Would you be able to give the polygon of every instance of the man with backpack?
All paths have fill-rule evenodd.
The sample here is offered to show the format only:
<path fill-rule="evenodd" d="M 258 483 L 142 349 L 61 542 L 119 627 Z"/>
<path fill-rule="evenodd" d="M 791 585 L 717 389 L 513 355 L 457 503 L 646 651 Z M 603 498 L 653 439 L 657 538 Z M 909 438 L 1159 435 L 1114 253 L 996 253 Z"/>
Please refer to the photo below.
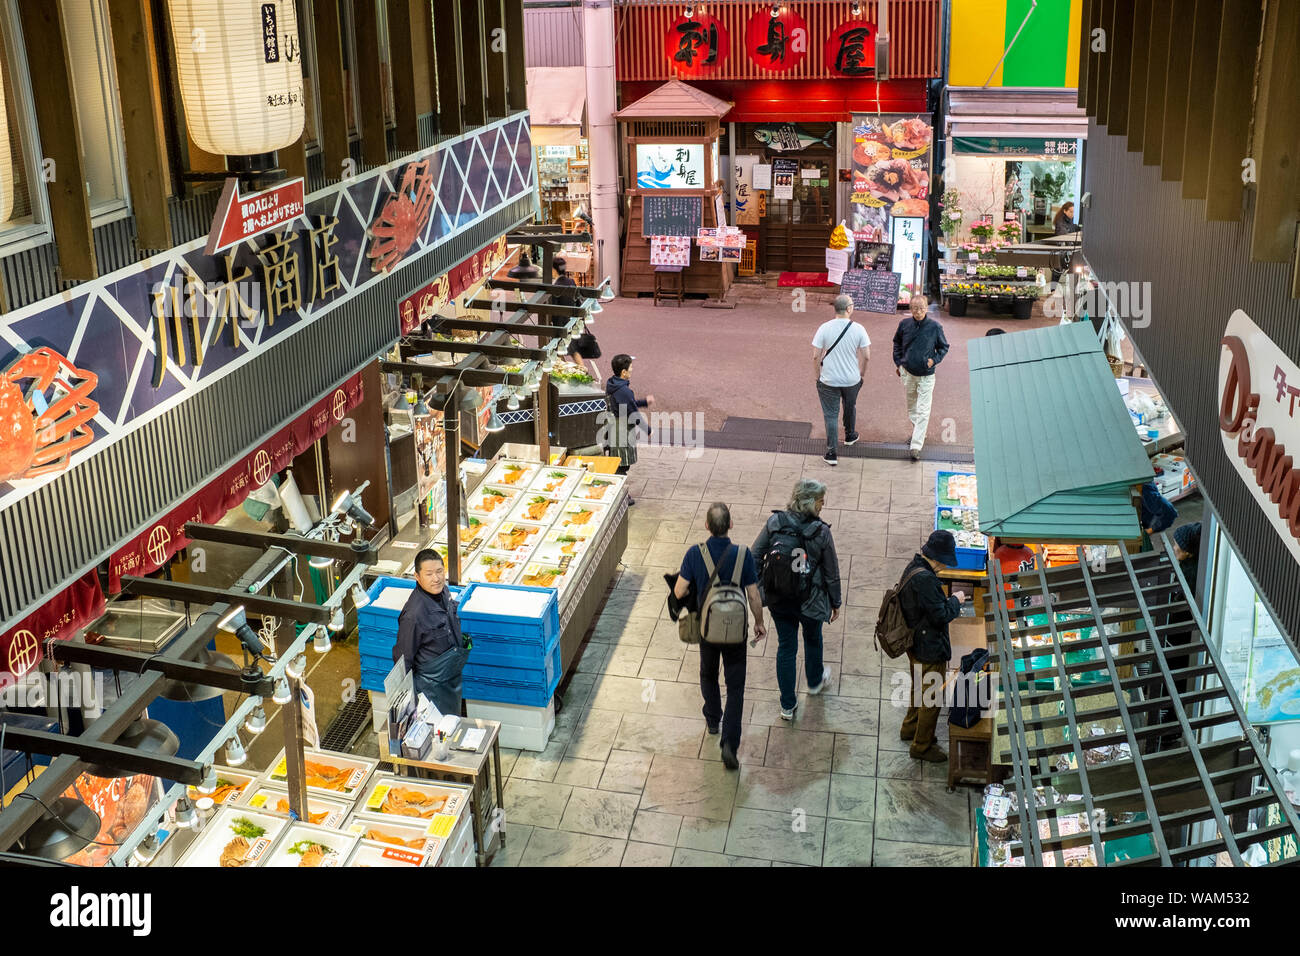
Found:
<path fill-rule="evenodd" d="M 841 293 L 834 301 L 835 318 L 822 324 L 815 334 L 811 344 L 815 347 L 814 366 L 818 393 L 823 413 L 828 449 L 823 459 L 828 465 L 837 465 L 838 419 L 842 402 L 846 446 L 856 443 L 858 439 L 856 428 L 856 404 L 870 356 L 870 340 L 864 327 L 852 320 L 854 307 L 852 298 Z"/>
<path fill-rule="evenodd" d="M 694 600 L 687 606 L 698 614 L 701 691 L 704 699 L 703 714 L 709 734 L 717 735 L 721 731 L 720 746 L 722 762 L 729 769 L 738 769 L 746 669 L 747 603 L 754 620 L 754 644 L 766 637 L 754 560 L 748 549 L 732 544 L 728 536 L 733 524 L 728 506 L 717 501 L 710 506 L 704 522 L 711 538 L 686 552 L 672 594 L 680 601 L 694 593 Z M 727 699 L 724 714 L 718 682 L 720 663 L 725 676 Z"/>
<path fill-rule="evenodd" d="M 955 538 L 949 531 L 938 530 L 931 534 L 926 544 L 905 570 L 898 586 L 887 594 L 880 616 L 881 622 L 895 617 L 889 604 L 896 600 L 898 609 L 911 632 L 911 643 L 907 650 L 910 666 L 910 705 L 900 728 L 900 739 L 910 742 L 910 757 L 930 762 L 945 762 L 949 757 L 935 742 L 936 725 L 943 705 L 942 690 L 951 653 L 948 624 L 958 616 L 966 595 L 961 590 L 945 597 L 937 571 L 943 567 L 955 567 L 957 562 Z M 882 651 L 893 656 L 893 650 L 882 642 Z M 881 626 L 878 622 L 877 636 L 881 636 Z"/>
<path fill-rule="evenodd" d="M 793 720 L 797 706 L 796 682 L 799 629 L 803 626 L 805 671 L 809 695 L 818 695 L 827 686 L 831 670 L 823 664 L 822 624 L 835 621 L 840 613 L 842 595 L 838 562 L 829 526 L 819 518 L 825 502 L 826 484 L 811 478 L 797 480 L 787 510 L 774 512 L 753 543 L 760 566 L 760 591 L 771 614 L 778 634 L 777 672 L 782 719 Z"/>

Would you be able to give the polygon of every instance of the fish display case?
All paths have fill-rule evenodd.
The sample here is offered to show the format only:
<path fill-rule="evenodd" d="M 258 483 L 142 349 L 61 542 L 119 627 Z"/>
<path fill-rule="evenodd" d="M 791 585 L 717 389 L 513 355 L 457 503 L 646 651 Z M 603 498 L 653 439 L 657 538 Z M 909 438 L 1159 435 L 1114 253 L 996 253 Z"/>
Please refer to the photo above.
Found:
<path fill-rule="evenodd" d="M 305 784 L 309 793 L 315 792 L 350 803 L 362 792 L 378 765 L 377 760 L 317 749 L 304 748 L 306 778 Z M 287 787 L 287 765 L 285 750 L 281 751 L 266 773 L 266 778 L 272 785 Z"/>
<path fill-rule="evenodd" d="M 183 867 L 213 867 L 230 868 L 261 865 L 281 834 L 292 822 L 287 816 L 262 812 L 243 806 L 227 804 L 219 809 L 176 864 Z"/>
<path fill-rule="evenodd" d="M 351 855 L 358 840 L 353 834 L 299 822 L 295 822 L 284 830 L 274 846 L 261 862 L 261 866 L 272 867 L 327 868 L 342 867 Z"/>
<path fill-rule="evenodd" d="M 290 794 L 287 788 L 259 780 L 244 791 L 237 805 L 275 814 L 290 815 Z M 328 829 L 336 830 L 341 828 L 351 808 L 351 801 L 334 799 L 308 791 L 306 808 L 307 822 Z"/>

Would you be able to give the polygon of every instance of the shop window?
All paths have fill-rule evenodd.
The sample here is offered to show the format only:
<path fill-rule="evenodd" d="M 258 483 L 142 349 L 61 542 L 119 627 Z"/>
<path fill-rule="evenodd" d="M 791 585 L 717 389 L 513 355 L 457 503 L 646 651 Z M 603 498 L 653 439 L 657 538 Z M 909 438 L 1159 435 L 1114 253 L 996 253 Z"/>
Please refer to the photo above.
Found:
<path fill-rule="evenodd" d="M 66 0 L 62 5 L 74 92 L 76 119 L 81 136 L 83 168 L 92 215 L 99 216 L 125 209 L 126 191 L 125 168 L 111 40 L 104 0 Z"/>
<path fill-rule="evenodd" d="M 0 243 L 6 244 L 36 235 L 44 235 L 46 230 L 39 225 L 42 219 L 40 204 L 43 193 L 34 183 L 39 177 L 36 129 L 22 47 L 12 6 L 6 3 L 0 6 L 0 81 L 3 85 L 3 97 L 0 101 Z"/>

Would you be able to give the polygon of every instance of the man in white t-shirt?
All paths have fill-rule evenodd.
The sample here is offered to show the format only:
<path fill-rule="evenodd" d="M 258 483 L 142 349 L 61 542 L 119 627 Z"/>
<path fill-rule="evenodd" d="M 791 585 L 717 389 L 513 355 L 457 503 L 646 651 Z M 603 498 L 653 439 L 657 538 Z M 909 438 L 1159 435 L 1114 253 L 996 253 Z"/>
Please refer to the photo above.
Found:
<path fill-rule="evenodd" d="M 861 388 L 870 354 L 870 340 L 864 327 L 852 320 L 853 304 L 851 297 L 841 294 L 834 301 L 836 317 L 820 326 L 811 342 L 816 350 L 814 360 L 817 388 L 824 416 L 828 449 L 823 459 L 830 465 L 837 465 L 837 447 L 839 408 L 843 402 L 844 445 L 851 445 L 858 441 L 855 421 L 857 396 Z"/>

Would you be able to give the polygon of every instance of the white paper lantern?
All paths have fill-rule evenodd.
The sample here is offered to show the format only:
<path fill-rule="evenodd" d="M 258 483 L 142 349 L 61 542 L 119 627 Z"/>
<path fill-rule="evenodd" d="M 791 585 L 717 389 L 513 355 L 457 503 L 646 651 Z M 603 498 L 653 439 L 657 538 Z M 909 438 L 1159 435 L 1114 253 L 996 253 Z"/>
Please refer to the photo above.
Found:
<path fill-rule="evenodd" d="M 14 177 L 10 144 L 3 70 L 0 70 L 0 223 L 6 222 L 12 217 L 14 196 Z"/>
<path fill-rule="evenodd" d="M 289 146 L 301 136 L 304 124 L 304 82 L 294 0 L 169 0 L 178 75 L 189 133 L 195 144 L 207 152 L 224 155 L 256 155 Z"/>

